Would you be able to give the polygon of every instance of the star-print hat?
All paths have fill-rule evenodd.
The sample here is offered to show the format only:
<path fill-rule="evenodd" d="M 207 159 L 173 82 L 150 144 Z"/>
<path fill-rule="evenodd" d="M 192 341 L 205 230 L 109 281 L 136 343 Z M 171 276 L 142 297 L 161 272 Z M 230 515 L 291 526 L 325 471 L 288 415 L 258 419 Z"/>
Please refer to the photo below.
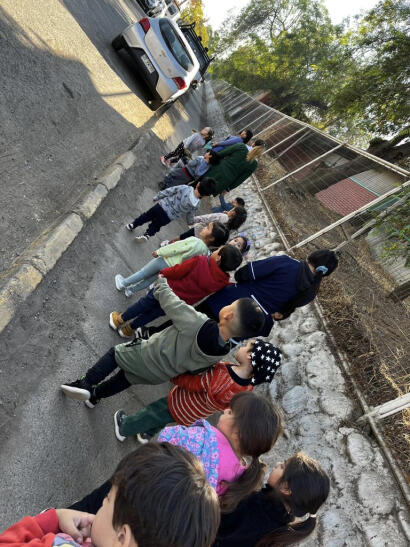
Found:
<path fill-rule="evenodd" d="M 253 376 L 251 380 L 251 385 L 258 385 L 264 383 L 270 383 L 272 380 L 277 370 L 281 363 L 281 358 L 282 352 L 270 343 L 257 339 L 256 338 L 251 355 L 251 364 L 253 368 Z"/>

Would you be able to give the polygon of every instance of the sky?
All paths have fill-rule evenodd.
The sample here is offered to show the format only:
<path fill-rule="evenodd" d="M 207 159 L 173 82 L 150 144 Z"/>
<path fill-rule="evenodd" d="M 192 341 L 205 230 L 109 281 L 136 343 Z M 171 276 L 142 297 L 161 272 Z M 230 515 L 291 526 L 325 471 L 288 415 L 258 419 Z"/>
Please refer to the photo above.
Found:
<path fill-rule="evenodd" d="M 362 10 L 367 10 L 373 7 L 377 2 L 377 0 L 324 0 L 324 3 L 328 9 L 331 19 L 334 24 L 340 23 L 344 17 L 355 15 Z M 227 12 L 233 7 L 237 12 L 251 0 L 203 0 L 203 5 L 205 9 L 205 14 L 208 19 L 211 26 L 216 30 L 227 16 Z"/>

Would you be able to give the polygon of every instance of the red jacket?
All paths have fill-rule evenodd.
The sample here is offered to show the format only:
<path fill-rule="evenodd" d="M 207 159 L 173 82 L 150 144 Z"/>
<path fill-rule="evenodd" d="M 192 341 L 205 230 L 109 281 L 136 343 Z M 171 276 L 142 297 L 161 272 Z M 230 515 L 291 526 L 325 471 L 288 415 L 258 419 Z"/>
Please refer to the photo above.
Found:
<path fill-rule="evenodd" d="M 168 408 L 175 421 L 179 424 L 187 426 L 202 418 L 207 418 L 217 411 L 221 411 L 229 407 L 230 401 L 235 394 L 244 391 L 250 391 L 254 388 L 251 384 L 237 377 L 234 373 L 234 368 L 227 362 L 219 362 L 213 367 L 202 374 L 195 375 L 189 374 L 183 374 L 171 379 L 175 385 L 168 394 Z M 230 365 L 233 374 L 227 369 Z"/>
<path fill-rule="evenodd" d="M 192 305 L 229 284 L 229 275 L 222 271 L 214 259 L 209 256 L 200 255 L 189 259 L 177 265 L 163 269 L 161 273 L 167 278 L 168 282 L 174 293 L 187 303 Z"/>
<path fill-rule="evenodd" d="M 16 547 L 26 545 L 33 547 L 52 547 L 56 534 L 60 532 L 59 528 L 57 515 L 55 510 L 51 509 L 34 517 L 27 516 L 0 534 L 0 545 L 6 545 Z"/>

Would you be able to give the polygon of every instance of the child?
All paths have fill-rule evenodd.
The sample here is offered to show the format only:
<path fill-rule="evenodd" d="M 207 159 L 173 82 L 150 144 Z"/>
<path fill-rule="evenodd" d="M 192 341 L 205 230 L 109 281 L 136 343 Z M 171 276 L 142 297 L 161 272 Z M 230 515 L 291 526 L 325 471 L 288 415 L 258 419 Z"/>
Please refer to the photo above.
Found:
<path fill-rule="evenodd" d="M 214 133 L 210 127 L 205 127 L 199 132 L 194 131 L 192 135 L 183 140 L 173 151 L 161 157 L 160 160 L 163 165 L 168 167 L 181 159 L 184 160 L 187 152 L 191 155 L 201 149 L 208 142 L 212 139 Z"/>
<path fill-rule="evenodd" d="M 246 235 L 245 232 L 241 232 L 236 237 L 229 241 L 229 244 L 236 246 L 240 250 L 243 257 L 249 252 L 251 246 L 251 242 Z"/>
<path fill-rule="evenodd" d="M 125 547 L 190 547 L 194 546 L 208 547 L 215 538 L 220 519 L 219 503 L 215 491 L 207 482 L 202 465 L 195 457 L 185 450 L 166 443 L 151 443 L 123 457 L 111 480 L 111 486 L 104 501 L 100 500 L 97 515 L 66 509 L 50 509 L 34 517 L 27 516 L 0 534 L 0 545 L 29 545 L 40 547 L 64 546 Z"/>
<path fill-rule="evenodd" d="M 237 197 L 230 202 L 231 203 L 226 203 L 224 195 L 221 194 L 219 197 L 221 205 L 216 207 L 214 207 L 210 210 L 214 213 L 218 213 L 221 212 L 228 211 L 238 206 L 245 207 L 245 202 L 242 197 Z"/>
<path fill-rule="evenodd" d="M 160 190 L 178 185 L 187 184 L 195 179 L 199 179 L 205 175 L 211 165 L 215 165 L 219 163 L 219 158 L 215 151 L 207 151 L 204 156 L 197 156 L 196 158 L 189 160 L 186 164 L 179 167 L 175 167 L 165 176 L 164 180 L 159 183 Z"/>
<path fill-rule="evenodd" d="M 102 398 L 110 397 L 128 388 L 133 384 L 160 384 L 184 372 L 198 373 L 219 361 L 221 357 L 228 354 L 230 350 L 230 337 L 251 337 L 258 333 L 264 322 L 264 313 L 252 299 L 239 300 L 221 310 L 218 323 L 199 313 L 175 295 L 164 277 L 159 277 L 154 288 L 154 295 L 158 300 L 161 307 L 174 324 L 147 340 L 135 339 L 134 341 L 118 345 L 111 349 L 86 373 L 85 377 L 70 384 L 64 384 L 60 387 L 68 397 L 84 401 L 91 409 Z M 108 380 L 102 381 L 119 367 L 118 372 Z"/>
<path fill-rule="evenodd" d="M 141 269 L 137 272 L 126 278 L 119 274 L 115 275 L 115 284 L 117 289 L 121 290 L 125 289 L 125 295 L 129 296 L 151 285 L 156 279 L 159 272 L 165 268 L 174 266 L 194 256 L 205 255 L 209 254 L 209 247 L 218 247 L 226 243 L 230 232 L 221 224 L 216 222 L 210 223 L 199 232 L 199 237 L 191 237 L 184 240 L 163 246 L 152 252 L 153 259 Z"/>
<path fill-rule="evenodd" d="M 161 274 L 168 280 L 168 284 L 175 294 L 188 304 L 193 305 L 212 293 L 217 291 L 230 283 L 229 272 L 234 270 L 242 263 L 242 255 L 236 247 L 226 245 L 216 250 L 209 256 L 197 256 L 189 259 L 180 264 L 161 270 Z M 114 330 L 118 330 L 119 335 L 125 338 L 134 337 L 136 329 L 165 314 L 153 293 L 152 288 L 145 297 L 141 298 L 123 313 L 111 312 L 109 323 Z"/>
<path fill-rule="evenodd" d="M 253 132 L 249 129 L 245 129 L 240 132 L 239 136 L 229 136 L 221 142 L 215 143 L 212 144 L 212 149 L 217 152 L 222 150 L 227 147 L 239 143 L 244 143 L 244 144 L 248 143 L 253 136 Z"/>
<path fill-rule="evenodd" d="M 197 456 L 203 463 L 208 480 L 220 497 L 221 508 L 234 509 L 239 502 L 261 486 L 265 471 L 265 464 L 258 458 L 272 448 L 283 429 L 282 413 L 270 400 L 252 392 L 243 392 L 235 395 L 231 400 L 230 407 L 223 412 L 216 427 L 201 419 L 191 426 L 187 427 L 181 425 L 168 427 L 162 430 L 158 438 L 185 448 Z M 246 462 L 245 457 L 251 458 L 250 464 Z"/>
<path fill-rule="evenodd" d="M 204 227 L 210 222 L 219 222 L 224 225 L 230 230 L 237 230 L 245 221 L 247 217 L 247 212 L 242 206 L 238 206 L 233 209 L 225 213 L 213 213 L 205 215 L 195 216 L 194 219 L 194 225 L 188 230 L 180 235 L 179 238 L 175 238 L 173 241 L 183 240 L 194 235 L 198 237 Z"/>
<path fill-rule="evenodd" d="M 314 531 L 316 524 L 316 514 L 318 510 L 328 497 L 330 480 L 317 462 L 300 451 L 284 462 L 279 462 L 269 475 L 267 486 L 260 491 L 252 493 L 247 499 L 242 501 L 232 513 L 223 514 L 214 547 L 235 547 L 239 545 L 243 547 L 269 547 L 275 545 L 289 545 L 300 542 Z"/>
<path fill-rule="evenodd" d="M 235 354 L 236 365 L 226 362 L 220 362 L 201 375 L 183 374 L 171 380 L 175 385 L 166 397 L 153 402 L 132 416 L 127 416 L 123 410 L 117 410 L 114 416 L 115 435 L 119 441 L 124 441 L 127 436 L 136 435 L 139 441 L 144 443 L 169 423 L 174 422 L 187 426 L 202 418 L 207 418 L 216 412 L 225 410 L 229 405 L 232 398 L 236 393 L 252 390 L 255 385 L 271 382 L 281 361 L 281 352 L 271 344 L 257 339 L 248 341 L 247 345 L 240 347 Z"/>
<path fill-rule="evenodd" d="M 161 191 L 156 194 L 153 199 L 154 202 L 160 201 L 146 212 L 136 218 L 133 222 L 126 225 L 126 228 L 131 231 L 137 227 L 149 222 L 150 223 L 144 234 L 135 238 L 135 241 L 139 243 L 147 241 L 153 235 L 159 231 L 164 226 L 185 214 L 188 224 L 193 223 L 194 214 L 198 207 L 201 199 L 205 196 L 209 196 L 215 191 L 216 185 L 215 181 L 210 178 L 204 178 L 193 187 L 184 185 L 176 186 Z"/>

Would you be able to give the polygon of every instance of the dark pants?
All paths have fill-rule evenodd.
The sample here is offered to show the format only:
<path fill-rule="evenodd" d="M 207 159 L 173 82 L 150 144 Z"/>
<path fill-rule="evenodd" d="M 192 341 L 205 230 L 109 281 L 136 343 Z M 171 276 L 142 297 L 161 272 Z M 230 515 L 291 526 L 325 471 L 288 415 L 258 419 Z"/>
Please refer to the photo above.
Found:
<path fill-rule="evenodd" d="M 175 150 L 171 151 L 163 157 L 167 160 L 171 160 L 172 163 L 176 163 L 178 160 L 183 158 L 184 156 L 184 145 L 182 141 L 181 143 L 179 143 Z"/>
<path fill-rule="evenodd" d="M 183 240 L 187 238 L 195 235 L 194 227 L 190 229 L 180 235 L 179 238 L 181 240 Z"/>
<path fill-rule="evenodd" d="M 135 219 L 132 223 L 134 227 L 141 226 L 146 223 L 151 222 L 150 223 L 144 234 L 149 237 L 152 236 L 159 231 L 164 226 L 170 223 L 171 221 L 166 213 L 162 207 L 158 203 L 151 208 L 147 211 Z"/>
<path fill-rule="evenodd" d="M 111 489 L 111 485 L 110 481 L 107 481 L 100 486 L 89 494 L 84 497 L 80 500 L 69 506 L 70 509 L 87 512 L 92 514 L 96 514 L 99 509 L 102 505 L 104 499 L 110 490 Z"/>
<path fill-rule="evenodd" d="M 152 436 L 159 432 L 161 430 L 168 424 L 175 421 L 168 408 L 167 397 L 165 397 L 151 403 L 133 415 L 129 415 L 123 419 L 120 430 L 120 433 L 125 436 L 132 436 L 141 433 L 146 433 Z"/>
<path fill-rule="evenodd" d="M 164 313 L 158 301 L 153 294 L 153 290 L 150 290 L 148 294 L 129 307 L 125 312 L 121 314 L 124 321 L 129 321 L 134 318 L 135 318 L 130 324 L 134 330 L 138 327 L 142 326 L 165 314 Z"/>
<path fill-rule="evenodd" d="M 85 376 L 87 382 L 96 387 L 94 392 L 97 399 L 106 398 L 114 395 L 130 387 L 131 385 L 126 378 L 123 370 L 121 369 L 113 376 L 106 381 L 102 381 L 119 367 L 118 366 L 115 360 L 115 351 L 112 347 L 108 352 L 95 363 L 95 365 L 88 370 Z"/>

